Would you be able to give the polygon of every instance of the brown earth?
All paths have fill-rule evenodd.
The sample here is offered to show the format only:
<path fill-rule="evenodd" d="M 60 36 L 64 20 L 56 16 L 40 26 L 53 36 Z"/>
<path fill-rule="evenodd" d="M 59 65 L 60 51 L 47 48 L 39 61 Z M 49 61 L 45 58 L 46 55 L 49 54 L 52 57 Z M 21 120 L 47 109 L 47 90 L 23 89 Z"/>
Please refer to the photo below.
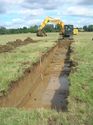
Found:
<path fill-rule="evenodd" d="M 17 40 L 13 42 L 9 42 L 5 45 L 0 45 L 0 53 L 8 52 L 15 49 L 16 48 L 20 46 L 29 44 L 30 43 L 34 43 L 38 41 L 35 41 L 29 37 L 27 38 L 23 41 L 19 39 L 15 39 Z"/>
<path fill-rule="evenodd" d="M 9 91 L 9 92 L 6 96 L 0 97 L 0 106 L 3 107 L 10 107 L 36 108 L 42 108 L 40 107 L 49 108 L 55 108 L 58 110 L 63 110 L 63 109 L 67 110 L 67 97 L 69 92 L 68 85 L 69 87 L 68 75 L 70 71 L 70 67 L 68 59 L 66 58 L 68 53 L 69 47 L 72 41 L 71 41 L 66 40 L 59 43 L 49 51 L 43 55 L 42 56 L 39 62 L 33 65 L 33 68 L 30 69 L 30 68 L 25 71 L 24 76 L 19 80 L 15 82 Z"/>

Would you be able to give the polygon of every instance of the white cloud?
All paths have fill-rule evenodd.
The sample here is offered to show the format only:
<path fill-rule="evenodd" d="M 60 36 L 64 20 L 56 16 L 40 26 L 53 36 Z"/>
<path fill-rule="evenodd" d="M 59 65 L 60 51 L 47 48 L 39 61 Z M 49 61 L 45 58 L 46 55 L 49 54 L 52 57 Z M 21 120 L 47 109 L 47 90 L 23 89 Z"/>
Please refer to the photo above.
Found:
<path fill-rule="evenodd" d="M 0 0 L 8 4 L 11 4 L 9 3 L 14 4 L 18 4 L 23 2 L 25 0 Z"/>
<path fill-rule="evenodd" d="M 84 6 L 80 6 L 76 5 L 78 6 L 73 6 L 68 8 L 66 12 L 66 14 L 68 14 L 78 16 L 93 16 L 93 9 L 91 8 L 89 8 Z"/>
<path fill-rule="evenodd" d="M 4 21 L 2 25 L 4 25 L 8 27 L 16 27 L 29 26 L 33 24 L 40 24 L 41 20 L 42 22 L 42 17 L 51 16 L 55 18 L 58 18 L 67 23 L 71 23 L 77 25 L 87 24 L 88 23 L 86 22 L 91 23 L 93 22 L 93 0 L 59 0 L 60 1 L 56 0 L 0 0 L 0 6 L 1 4 L 0 10 L 0 14 L 4 14 L 6 17 L 6 15 L 11 16 L 11 15 L 14 17 L 7 21 L 7 19 L 5 20 Z M 71 17 L 77 17 L 76 19 Z M 69 21 L 68 19 L 69 16 Z"/>
<path fill-rule="evenodd" d="M 23 5 L 22 6 L 26 8 L 33 8 L 34 9 L 38 8 L 47 9 L 45 10 L 49 9 L 52 10 L 57 8 L 58 6 L 58 1 L 57 0 L 51 1 L 53 0 L 37 0 L 39 1 L 35 0 L 24 0 Z M 61 1 L 59 0 L 59 5 Z"/>
<path fill-rule="evenodd" d="M 43 14 L 44 14 L 44 13 L 43 9 L 31 9 L 23 8 L 22 11 L 21 9 L 19 13 L 27 16 L 27 15 L 30 16 L 39 16 Z"/>
<path fill-rule="evenodd" d="M 82 0 L 78 3 L 81 5 L 93 5 L 93 0 Z"/>
<path fill-rule="evenodd" d="M 22 18 L 19 18 L 15 19 L 11 20 L 13 21 L 7 22 L 6 23 L 4 26 L 7 28 L 20 28 L 25 26 L 28 27 L 32 25 L 40 24 L 41 20 L 39 19 L 31 19 L 27 21 L 25 20 L 20 19 Z"/>

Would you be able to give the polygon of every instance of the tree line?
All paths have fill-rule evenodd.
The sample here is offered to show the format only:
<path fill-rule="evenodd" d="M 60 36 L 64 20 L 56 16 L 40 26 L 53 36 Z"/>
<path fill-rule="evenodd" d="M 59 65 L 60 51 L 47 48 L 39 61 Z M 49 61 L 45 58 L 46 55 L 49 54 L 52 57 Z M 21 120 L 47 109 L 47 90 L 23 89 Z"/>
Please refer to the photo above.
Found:
<path fill-rule="evenodd" d="M 84 31 L 93 32 L 93 25 L 87 25 L 89 26 L 86 25 L 83 27 Z"/>
<path fill-rule="evenodd" d="M 9 29 L 8 29 L 4 27 L 1 26 L 0 29 L 0 34 L 12 34 L 25 33 L 36 33 L 38 30 L 39 26 L 35 25 L 34 26 L 28 27 L 19 28 L 13 29 L 15 28 Z M 60 25 L 56 25 L 54 26 L 53 24 L 49 24 L 44 27 L 44 31 L 49 32 L 57 32 L 61 31 L 61 26 Z M 93 25 L 88 25 L 90 26 L 85 26 L 82 28 L 84 32 L 85 31 L 91 31 L 89 32 L 93 31 Z"/>
<path fill-rule="evenodd" d="M 0 29 L 0 34 L 13 34 L 26 33 L 36 33 L 38 30 L 39 26 L 35 25 L 30 27 L 16 28 L 17 29 L 11 28 L 13 29 L 8 29 L 4 27 L 1 26 Z M 49 24 L 44 27 L 44 31 L 49 32 L 57 32 L 61 30 L 61 27 L 58 25 L 55 26 L 51 24 Z"/>
<path fill-rule="evenodd" d="M 0 29 L 0 34 L 14 34 L 23 33 L 27 33 L 32 32 L 33 33 L 37 31 L 38 27 L 39 26 L 34 25 L 36 26 L 32 26 L 28 28 L 27 27 L 19 28 L 13 29 L 15 28 L 8 29 L 4 27 L 1 26 Z"/>

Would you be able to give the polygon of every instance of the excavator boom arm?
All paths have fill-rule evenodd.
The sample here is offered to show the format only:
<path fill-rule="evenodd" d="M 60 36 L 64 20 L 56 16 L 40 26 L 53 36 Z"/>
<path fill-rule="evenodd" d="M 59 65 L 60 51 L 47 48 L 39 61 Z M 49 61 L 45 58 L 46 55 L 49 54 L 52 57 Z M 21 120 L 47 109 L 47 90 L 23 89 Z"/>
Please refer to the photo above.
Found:
<path fill-rule="evenodd" d="M 64 28 L 64 22 L 63 22 L 58 19 L 54 19 L 50 17 L 46 17 L 45 19 L 41 24 L 39 28 L 39 30 L 42 30 L 47 24 L 49 22 L 60 25 L 62 29 L 63 32 Z"/>

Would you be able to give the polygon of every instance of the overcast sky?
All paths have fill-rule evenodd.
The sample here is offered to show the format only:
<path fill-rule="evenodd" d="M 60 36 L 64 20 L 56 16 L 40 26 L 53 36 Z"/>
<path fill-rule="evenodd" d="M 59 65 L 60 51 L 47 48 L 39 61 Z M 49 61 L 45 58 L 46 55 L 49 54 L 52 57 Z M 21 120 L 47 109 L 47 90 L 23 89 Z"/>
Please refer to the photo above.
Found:
<path fill-rule="evenodd" d="M 73 24 L 76 26 L 81 26 L 91 24 L 93 24 L 93 0 L 0 0 L 0 26 L 4 26 L 8 28 L 14 28 L 26 26 L 30 26 L 36 24 L 38 24 L 39 25 L 43 19 L 47 16 L 53 17 L 54 18 L 58 18 L 65 22 L 67 24 Z"/>

